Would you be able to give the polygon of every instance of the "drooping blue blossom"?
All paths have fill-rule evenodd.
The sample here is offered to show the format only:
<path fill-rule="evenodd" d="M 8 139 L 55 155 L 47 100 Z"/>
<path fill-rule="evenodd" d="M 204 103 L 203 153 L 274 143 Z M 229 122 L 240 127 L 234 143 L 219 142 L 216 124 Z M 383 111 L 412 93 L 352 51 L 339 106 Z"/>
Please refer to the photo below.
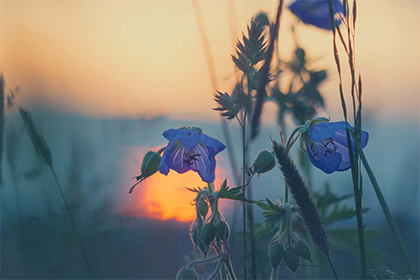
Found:
<path fill-rule="evenodd" d="M 296 0 L 288 6 L 290 11 L 306 24 L 314 25 L 319 28 L 327 30 L 331 30 L 330 18 L 329 9 L 329 5 L 328 0 Z M 332 4 L 333 8 L 335 23 L 337 25 L 341 24 L 341 20 L 338 13 L 343 13 L 343 3 L 339 0 L 332 0 Z"/>
<path fill-rule="evenodd" d="M 304 133 L 302 133 L 301 139 L 304 143 L 307 153 L 312 164 L 326 173 L 329 174 L 335 171 L 344 171 L 351 168 L 349 152 L 349 145 L 347 140 L 346 127 L 346 122 L 341 121 L 339 122 L 319 122 L 309 126 Z M 367 144 L 369 137 L 368 133 L 362 130 L 360 144 L 363 149 Z M 352 151 L 355 152 L 355 145 L 353 137 L 351 136 Z M 354 128 L 347 123 L 348 127 L 354 132 Z"/>
<path fill-rule="evenodd" d="M 204 134 L 200 128 L 196 127 L 182 127 L 178 129 L 170 129 L 165 131 L 163 135 L 169 142 L 164 151 L 160 165 L 159 170 L 162 174 L 167 175 L 171 169 L 172 169 L 181 174 L 191 170 L 197 172 L 203 181 L 211 184 L 215 178 L 215 171 L 216 163 L 215 156 L 220 152 L 225 149 L 225 145 L 217 140 Z"/>

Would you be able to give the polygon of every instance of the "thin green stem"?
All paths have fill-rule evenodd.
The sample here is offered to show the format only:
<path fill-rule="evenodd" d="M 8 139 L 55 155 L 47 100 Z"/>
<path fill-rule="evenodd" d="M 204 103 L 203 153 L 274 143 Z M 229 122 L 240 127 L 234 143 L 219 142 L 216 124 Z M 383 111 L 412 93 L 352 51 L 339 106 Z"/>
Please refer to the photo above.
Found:
<path fill-rule="evenodd" d="M 213 272 L 209 277 L 208 280 L 212 280 L 216 278 L 219 273 L 220 270 L 224 262 L 224 260 L 223 259 L 219 259 L 219 260 L 214 271 Z"/>
<path fill-rule="evenodd" d="M 247 234 L 246 225 L 246 204 L 244 200 L 242 203 L 243 209 L 242 213 L 243 219 L 243 240 L 244 246 L 243 250 L 244 256 L 243 266 L 244 278 L 245 280 L 247 277 L 247 270 L 246 266 L 247 258 L 247 249 L 246 232 Z M 244 113 L 243 121 L 244 125 L 242 128 L 242 155 L 243 159 L 242 182 L 245 183 L 246 181 L 246 156 L 245 158 L 246 150 L 246 110 Z M 244 183 L 242 189 L 244 197 L 245 197 L 246 192 L 246 188 Z"/>
<path fill-rule="evenodd" d="M 270 280 L 276 280 L 278 279 L 279 269 L 280 266 L 278 266 L 275 268 L 272 267 L 270 278 Z"/>
<path fill-rule="evenodd" d="M 80 234 L 72 214 L 68 203 L 66 199 L 63 191 L 61 187 L 57 176 L 54 167 L 51 165 L 49 165 L 50 168 L 54 178 L 61 197 L 62 199 L 71 222 L 73 230 L 79 243 L 83 256 L 85 262 L 88 269 L 89 277 L 90 279 L 94 279 L 92 270 L 87 253 L 87 252 Z"/>
<path fill-rule="evenodd" d="M 237 278 L 234 271 L 230 257 L 229 257 L 226 262 L 226 266 L 228 270 L 229 275 L 232 280 L 237 280 Z"/>
<path fill-rule="evenodd" d="M 213 183 L 208 183 L 208 185 L 209 193 L 213 193 Z"/>
<path fill-rule="evenodd" d="M 226 257 L 226 254 L 219 254 L 209 258 L 207 258 L 194 260 L 187 264 L 186 268 L 190 268 L 197 265 L 209 263 L 213 262 Z"/>
<path fill-rule="evenodd" d="M 332 261 L 330 256 L 328 255 L 327 254 L 327 259 L 330 265 L 331 270 L 332 269 L 335 279 L 337 280 L 339 279 L 335 268 Z"/>

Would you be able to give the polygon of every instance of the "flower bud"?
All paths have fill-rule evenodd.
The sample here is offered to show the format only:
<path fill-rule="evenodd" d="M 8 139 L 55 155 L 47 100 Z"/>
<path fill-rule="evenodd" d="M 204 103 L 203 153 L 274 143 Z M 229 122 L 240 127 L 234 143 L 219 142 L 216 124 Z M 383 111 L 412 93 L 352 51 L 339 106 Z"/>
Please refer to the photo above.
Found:
<path fill-rule="evenodd" d="M 205 247 L 202 241 L 201 240 L 201 232 L 203 228 L 204 222 L 203 218 L 199 216 L 197 216 L 197 217 L 192 225 L 191 224 L 190 230 L 190 234 L 191 240 L 193 244 L 199 251 L 205 255 Z"/>
<path fill-rule="evenodd" d="M 196 208 L 199 214 L 203 216 L 204 219 L 208 213 L 209 207 L 206 201 L 200 197 L 197 200 L 196 204 Z"/>
<path fill-rule="evenodd" d="M 158 171 L 161 160 L 161 157 L 159 153 L 151 151 L 147 152 L 143 159 L 142 165 L 141 168 L 141 175 L 140 175 L 142 179 L 149 177 Z"/>
<path fill-rule="evenodd" d="M 274 155 L 270 152 L 266 150 L 262 150 L 255 159 L 251 169 L 251 173 L 255 175 L 255 173 L 259 175 L 267 172 L 271 170 L 275 167 L 275 163 L 276 164 Z"/>
<path fill-rule="evenodd" d="M 285 251 L 284 254 L 284 259 L 287 267 L 293 274 L 294 275 L 300 265 L 300 257 L 296 249 L 292 247 L 289 246 Z"/>
<path fill-rule="evenodd" d="M 301 240 L 297 242 L 296 247 L 298 253 L 300 257 L 309 261 L 312 262 L 312 254 L 310 248 L 307 243 Z"/>
<path fill-rule="evenodd" d="M 217 230 L 215 225 L 211 222 L 205 224 L 201 231 L 200 238 L 203 244 L 203 251 L 204 255 L 206 255 L 211 242 L 213 241 L 216 235 Z"/>
<path fill-rule="evenodd" d="M 230 229 L 228 225 L 224 220 L 220 220 L 216 227 L 217 229 L 217 236 L 222 240 L 227 242 L 230 236 Z"/>
<path fill-rule="evenodd" d="M 196 271 L 194 269 L 185 267 L 183 267 L 177 272 L 176 279 L 179 280 L 194 280 L 198 279 L 198 275 Z"/>
<path fill-rule="evenodd" d="M 275 268 L 280 265 L 281 262 L 283 258 L 284 252 L 284 248 L 281 242 L 276 242 L 274 243 L 273 243 L 269 250 L 269 257 L 270 263 L 273 268 Z"/>

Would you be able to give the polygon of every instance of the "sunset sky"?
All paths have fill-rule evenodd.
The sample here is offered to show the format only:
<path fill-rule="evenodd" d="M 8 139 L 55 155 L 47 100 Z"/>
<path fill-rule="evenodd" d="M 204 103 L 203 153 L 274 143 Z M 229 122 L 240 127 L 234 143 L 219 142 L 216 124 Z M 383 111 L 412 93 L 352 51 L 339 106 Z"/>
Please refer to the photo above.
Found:
<path fill-rule="evenodd" d="M 216 115 L 211 109 L 214 105 L 212 88 L 192 6 L 190 0 L 154 1 L 137 0 L 129 1 L 2 1 L 0 3 L 0 70 L 5 76 L 8 90 L 20 85 L 20 101 L 27 104 L 34 100 L 60 109 L 94 116 L 127 117 L 166 115 L 174 119 L 190 117 L 216 120 Z M 402 115 L 409 117 L 418 117 L 420 81 L 419 65 L 420 1 L 393 1 L 359 0 L 357 35 L 357 66 L 363 76 L 365 107 L 385 116 Z M 235 78 L 230 56 L 233 50 L 232 43 L 231 26 L 236 26 L 236 37 L 244 30 L 251 17 L 260 11 L 267 11 L 272 18 L 278 1 L 207 0 L 199 1 L 214 58 L 220 90 L 230 91 Z M 331 34 L 303 24 L 298 24 L 297 34 L 300 45 L 308 50 L 308 56 L 317 60 L 316 66 L 329 69 L 330 79 L 322 88 L 325 93 L 329 111 L 334 114 L 340 110 L 337 89 L 337 76 L 332 56 Z M 290 33 L 290 25 L 297 20 L 286 8 L 282 19 L 280 35 L 280 56 L 286 60 L 295 46 Z"/>

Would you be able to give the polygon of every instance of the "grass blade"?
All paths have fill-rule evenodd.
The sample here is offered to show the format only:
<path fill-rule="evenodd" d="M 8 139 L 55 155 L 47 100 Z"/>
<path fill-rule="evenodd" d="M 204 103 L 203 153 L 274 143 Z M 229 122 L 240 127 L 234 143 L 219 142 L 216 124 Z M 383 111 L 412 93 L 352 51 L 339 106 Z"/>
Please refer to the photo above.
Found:
<path fill-rule="evenodd" d="M 390 211 L 385 198 L 382 192 L 371 168 L 366 158 L 358 140 L 357 140 L 356 136 L 352 131 L 352 134 L 355 140 L 355 145 L 358 152 L 361 158 L 363 164 L 369 177 L 376 194 L 392 233 L 403 257 L 407 267 L 413 279 L 419 279 L 418 273 L 406 247 L 398 228 L 392 215 Z"/>

